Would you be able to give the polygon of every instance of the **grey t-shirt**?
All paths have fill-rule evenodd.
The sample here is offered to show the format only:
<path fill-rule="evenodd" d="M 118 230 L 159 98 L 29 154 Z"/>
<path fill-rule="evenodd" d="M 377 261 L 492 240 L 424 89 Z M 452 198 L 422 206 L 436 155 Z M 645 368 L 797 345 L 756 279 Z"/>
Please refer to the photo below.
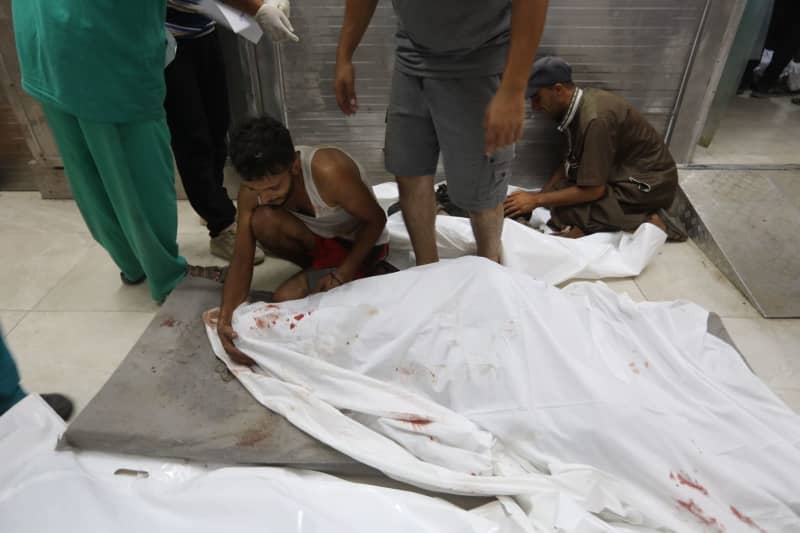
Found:
<path fill-rule="evenodd" d="M 396 68 L 408 75 L 437 78 L 459 78 L 502 74 L 506 63 L 510 38 L 511 0 L 392 0 L 395 12 L 398 18 L 396 61 Z"/>

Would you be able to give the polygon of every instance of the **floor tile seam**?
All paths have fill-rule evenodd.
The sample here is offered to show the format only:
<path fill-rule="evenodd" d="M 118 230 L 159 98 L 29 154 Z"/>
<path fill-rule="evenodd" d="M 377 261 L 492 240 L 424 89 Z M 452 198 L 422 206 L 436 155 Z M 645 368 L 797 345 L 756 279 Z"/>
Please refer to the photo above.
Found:
<path fill-rule="evenodd" d="M 32 310 L 10 310 L 0 309 L 0 312 L 22 312 L 23 314 L 15 324 L 11 327 L 7 329 L 3 329 L 2 333 L 5 338 L 12 333 L 25 319 Z"/>
<path fill-rule="evenodd" d="M 38 299 L 36 303 L 31 307 L 30 311 L 35 311 L 39 305 L 43 303 L 50 294 L 60 286 L 61 282 L 67 278 L 80 264 L 88 255 L 92 250 L 92 246 L 97 243 L 93 241 L 75 261 L 69 269 L 61 276 L 58 279 L 42 297 Z"/>

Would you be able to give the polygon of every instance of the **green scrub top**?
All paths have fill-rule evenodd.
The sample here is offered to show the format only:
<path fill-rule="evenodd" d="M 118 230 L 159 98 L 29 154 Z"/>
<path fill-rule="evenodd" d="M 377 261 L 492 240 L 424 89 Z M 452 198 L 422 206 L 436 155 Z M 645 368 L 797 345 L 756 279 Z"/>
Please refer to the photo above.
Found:
<path fill-rule="evenodd" d="M 24 90 L 36 98 L 80 119 L 97 122 L 120 123 L 164 118 L 165 84 L 164 80 L 166 0 L 12 0 L 12 16 Z"/>

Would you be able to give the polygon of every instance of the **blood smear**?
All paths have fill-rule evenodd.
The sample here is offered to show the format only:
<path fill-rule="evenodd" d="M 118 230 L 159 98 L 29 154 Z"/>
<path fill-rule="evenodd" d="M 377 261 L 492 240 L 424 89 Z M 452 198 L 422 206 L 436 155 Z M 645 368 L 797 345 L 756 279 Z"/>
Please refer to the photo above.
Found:
<path fill-rule="evenodd" d="M 736 517 L 738 519 L 744 523 L 752 528 L 756 529 L 762 533 L 768 533 L 759 526 L 750 518 L 742 513 L 734 506 L 730 506 L 730 510 Z"/>

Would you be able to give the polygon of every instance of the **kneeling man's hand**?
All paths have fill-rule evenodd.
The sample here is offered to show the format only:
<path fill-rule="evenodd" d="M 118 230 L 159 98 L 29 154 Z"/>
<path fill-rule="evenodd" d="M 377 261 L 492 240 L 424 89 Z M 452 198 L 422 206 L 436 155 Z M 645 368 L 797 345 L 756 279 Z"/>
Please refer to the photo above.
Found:
<path fill-rule="evenodd" d="M 533 210 L 541 205 L 539 202 L 539 193 L 523 191 L 515 191 L 508 196 L 504 202 L 504 216 L 513 218 L 521 216 L 530 215 Z"/>

